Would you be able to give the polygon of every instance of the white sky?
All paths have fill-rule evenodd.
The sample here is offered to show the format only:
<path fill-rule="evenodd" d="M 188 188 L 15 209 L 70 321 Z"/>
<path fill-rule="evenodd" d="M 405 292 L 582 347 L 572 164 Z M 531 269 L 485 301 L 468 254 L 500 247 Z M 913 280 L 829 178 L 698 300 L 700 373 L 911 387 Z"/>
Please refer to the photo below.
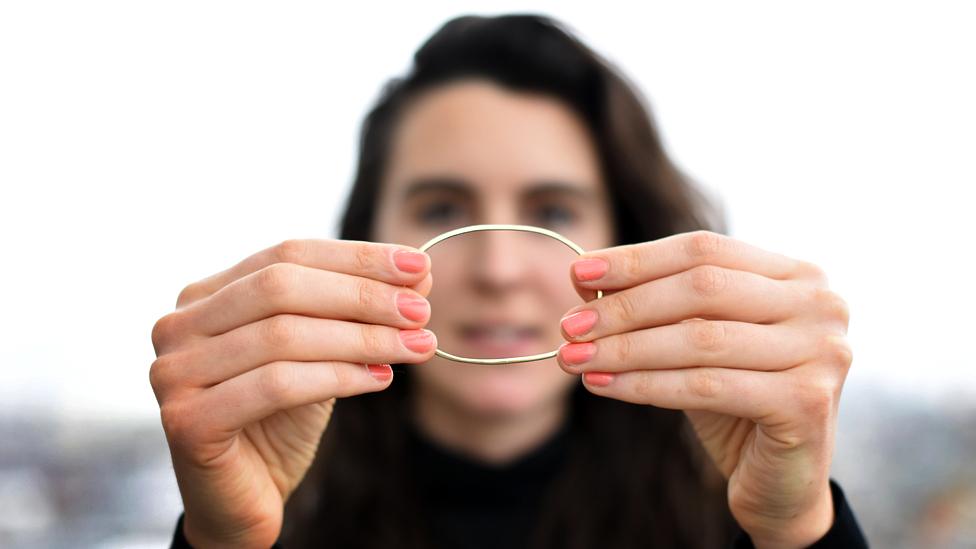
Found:
<path fill-rule="evenodd" d="M 155 320 L 172 309 L 179 289 L 286 237 L 332 237 L 351 174 L 359 122 L 385 80 L 404 71 L 415 48 L 448 17 L 464 12 L 543 11 L 562 19 L 630 75 L 650 99 L 670 151 L 686 170 L 724 198 L 736 238 L 822 265 L 852 309 L 850 337 L 856 355 L 846 394 L 880 390 L 929 403 L 976 397 L 971 313 L 976 309 L 972 209 L 976 176 L 976 10 L 966 3 L 738 2 L 652 4 L 637 11 L 625 3 L 501 2 L 384 5 L 358 1 L 342 13 L 331 3 L 178 2 L 35 2 L 0 3 L 0 283 L 4 294 L 0 331 L 0 413 L 52 412 L 71 416 L 147 419 L 158 413 L 146 374 L 154 355 L 149 334 Z"/>

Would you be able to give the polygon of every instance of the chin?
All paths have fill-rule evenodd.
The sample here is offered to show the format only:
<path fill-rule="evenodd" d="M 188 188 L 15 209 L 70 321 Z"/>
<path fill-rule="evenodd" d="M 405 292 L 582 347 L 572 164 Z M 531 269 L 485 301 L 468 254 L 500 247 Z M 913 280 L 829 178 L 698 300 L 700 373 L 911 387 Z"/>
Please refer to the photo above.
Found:
<path fill-rule="evenodd" d="M 499 418 L 511 418 L 531 413 L 551 405 L 560 398 L 565 398 L 576 378 L 562 371 L 554 359 L 537 362 L 498 366 L 460 364 L 444 360 L 442 364 L 435 364 L 436 358 L 422 368 L 430 368 L 425 374 L 426 382 L 464 411 L 474 415 Z"/>

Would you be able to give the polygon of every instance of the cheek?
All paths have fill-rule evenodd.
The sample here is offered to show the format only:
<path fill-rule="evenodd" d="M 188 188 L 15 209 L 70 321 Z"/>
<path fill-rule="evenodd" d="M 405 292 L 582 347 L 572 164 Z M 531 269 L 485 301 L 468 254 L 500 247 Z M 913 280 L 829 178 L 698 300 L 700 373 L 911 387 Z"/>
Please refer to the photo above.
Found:
<path fill-rule="evenodd" d="M 441 256 L 431 255 L 434 265 L 431 271 L 432 281 L 432 286 L 427 298 L 431 306 L 431 317 L 427 327 L 437 332 L 442 332 L 445 337 L 453 337 L 450 329 L 452 325 L 451 319 L 456 319 L 466 311 L 461 310 L 464 306 L 463 301 L 467 299 L 464 279 L 458 262 L 445 261 Z"/>
<path fill-rule="evenodd" d="M 569 274 L 572 260 L 563 260 L 546 269 L 542 279 L 538 281 L 537 286 L 543 299 L 543 304 L 548 310 L 546 321 L 553 326 L 558 336 L 559 333 L 559 321 L 565 312 L 574 307 L 585 303 L 574 288 Z"/>
<path fill-rule="evenodd" d="M 569 274 L 570 270 L 571 262 L 559 263 L 558 268 L 552 270 L 546 275 L 546 279 L 543 284 L 547 301 L 562 310 L 567 309 L 584 302 L 574 288 Z"/>
<path fill-rule="evenodd" d="M 404 209 L 402 204 L 393 203 L 392 199 L 380 199 L 380 204 L 376 207 L 371 236 L 374 241 L 381 242 L 399 244 L 415 247 L 419 247 L 432 236 L 429 232 L 424 230 L 411 221 L 410 216 Z M 388 192 L 394 194 L 401 192 L 397 187 Z"/>

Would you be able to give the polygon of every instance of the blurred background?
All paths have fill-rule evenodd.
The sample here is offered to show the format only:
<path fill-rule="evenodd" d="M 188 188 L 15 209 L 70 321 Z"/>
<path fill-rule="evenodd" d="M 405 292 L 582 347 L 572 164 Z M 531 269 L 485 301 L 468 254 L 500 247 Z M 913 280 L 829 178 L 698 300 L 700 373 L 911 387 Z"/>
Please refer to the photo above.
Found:
<path fill-rule="evenodd" d="M 386 79 L 405 71 L 415 48 L 448 18 L 463 13 L 543 12 L 558 17 L 633 79 L 648 97 L 670 152 L 685 170 L 723 201 L 735 238 L 821 265 L 851 308 L 850 338 L 855 357 L 842 402 L 833 476 L 843 485 L 867 535 L 875 547 L 975 547 L 976 537 L 976 377 L 971 314 L 976 308 L 972 218 L 976 183 L 976 8 L 965 2 L 719 2 L 645 3 L 639 10 L 624 3 L 499 2 L 353 3 L 342 10 L 324 3 L 184 2 L 0 2 L 0 238 L 2 242 L 0 341 L 0 547 L 167 547 L 181 506 L 147 373 L 154 356 L 149 333 L 156 319 L 172 310 L 181 288 L 285 238 L 332 238 L 352 173 L 359 123 Z"/>

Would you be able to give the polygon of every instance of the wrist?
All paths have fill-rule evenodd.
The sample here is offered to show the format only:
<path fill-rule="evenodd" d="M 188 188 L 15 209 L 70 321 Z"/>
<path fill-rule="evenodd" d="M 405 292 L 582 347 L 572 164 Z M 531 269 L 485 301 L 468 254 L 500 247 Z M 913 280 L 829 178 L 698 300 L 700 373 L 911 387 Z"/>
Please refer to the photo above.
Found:
<path fill-rule="evenodd" d="M 182 525 L 183 536 L 192 549 L 204 549 L 230 547 L 230 543 L 221 542 L 216 540 L 194 528 L 191 524 L 190 520 L 184 514 L 184 519 Z"/>
<path fill-rule="evenodd" d="M 191 519 L 184 514 L 182 525 L 182 534 L 188 545 L 193 549 L 218 549 L 245 548 L 266 549 L 272 545 L 268 543 L 255 542 L 247 536 L 236 536 L 232 539 L 227 539 L 213 535 L 197 528 Z"/>
<path fill-rule="evenodd" d="M 806 549 L 824 537 L 833 525 L 835 518 L 834 506 L 830 489 L 827 487 L 814 505 L 807 510 L 786 519 L 781 518 L 760 523 L 744 528 L 756 549 Z"/>

